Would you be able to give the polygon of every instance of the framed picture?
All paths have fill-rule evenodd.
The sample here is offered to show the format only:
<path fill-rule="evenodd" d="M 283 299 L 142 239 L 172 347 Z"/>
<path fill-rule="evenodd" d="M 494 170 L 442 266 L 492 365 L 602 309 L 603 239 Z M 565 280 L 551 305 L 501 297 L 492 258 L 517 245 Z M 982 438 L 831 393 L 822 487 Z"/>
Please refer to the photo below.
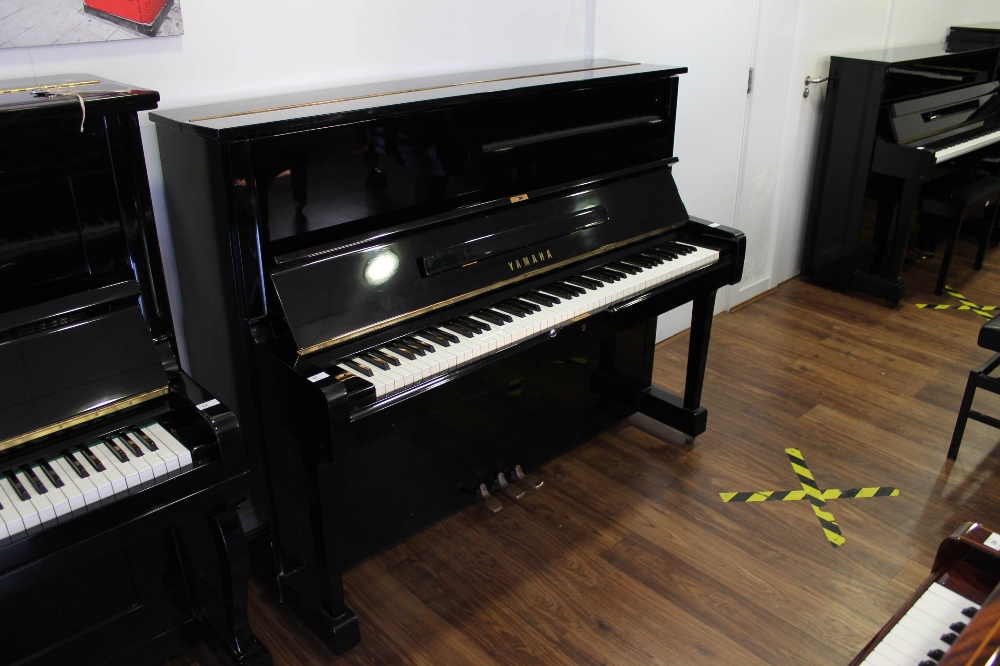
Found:
<path fill-rule="evenodd" d="M 178 35 L 183 34 L 183 24 L 179 0 L 0 0 L 0 48 L 10 48 L 91 42 Z"/>

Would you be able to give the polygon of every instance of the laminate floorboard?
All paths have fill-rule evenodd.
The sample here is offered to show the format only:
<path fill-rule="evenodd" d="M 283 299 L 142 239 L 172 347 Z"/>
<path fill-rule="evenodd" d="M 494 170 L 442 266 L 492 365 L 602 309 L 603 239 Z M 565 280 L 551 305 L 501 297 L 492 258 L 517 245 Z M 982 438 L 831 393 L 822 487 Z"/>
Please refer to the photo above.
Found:
<path fill-rule="evenodd" d="M 920 310 L 913 303 L 958 303 L 930 294 L 938 264 L 930 259 L 906 267 L 910 296 L 894 310 L 871 298 L 835 292 L 796 278 L 741 310 L 716 316 L 702 400 L 709 410 L 708 431 L 692 444 L 646 417 L 633 417 L 540 469 L 545 486 L 493 515 L 473 506 L 350 570 L 344 579 L 348 603 L 361 619 L 363 644 L 338 658 L 252 584 L 251 622 L 278 664 L 429 664 L 703 664 L 846 665 L 926 577 L 938 544 L 960 522 L 978 520 L 1000 527 L 1000 431 L 971 422 L 957 463 L 944 458 L 968 372 L 990 355 L 975 344 L 983 318 L 971 312 Z M 847 540 L 839 549 L 830 546 L 807 502 L 722 503 L 719 492 L 799 489 L 784 448 L 799 448 L 822 488 L 899 487 L 899 497 L 831 500 L 828 504 Z M 1000 305 L 1000 250 L 991 250 L 983 272 L 971 271 L 972 244 L 960 243 L 952 265 L 951 284 L 979 305 Z M 654 383 L 679 393 L 683 387 L 688 336 L 683 333 L 657 346 Z M 976 408 L 1000 414 L 1000 399 L 977 396 Z M 182 663 L 210 663 L 196 654 Z"/>

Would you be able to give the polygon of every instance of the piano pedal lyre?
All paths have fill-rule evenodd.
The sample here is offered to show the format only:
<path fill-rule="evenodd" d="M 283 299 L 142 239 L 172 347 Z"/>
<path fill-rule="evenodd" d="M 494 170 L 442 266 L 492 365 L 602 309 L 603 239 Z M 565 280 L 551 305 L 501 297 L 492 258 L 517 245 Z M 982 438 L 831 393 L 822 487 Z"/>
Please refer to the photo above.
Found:
<path fill-rule="evenodd" d="M 504 473 L 500 472 L 497 478 L 498 485 L 506 496 L 513 500 L 522 500 L 527 492 L 522 488 L 508 483 Z"/>
<path fill-rule="evenodd" d="M 496 514 L 503 509 L 503 505 L 498 498 L 491 495 L 486 487 L 485 483 L 481 483 L 477 491 L 477 496 L 482 500 L 484 508 L 492 514 Z"/>
<path fill-rule="evenodd" d="M 525 474 L 520 465 L 516 465 L 512 474 L 514 481 L 525 487 L 532 490 L 538 490 L 544 483 L 537 475 L 531 474 Z"/>

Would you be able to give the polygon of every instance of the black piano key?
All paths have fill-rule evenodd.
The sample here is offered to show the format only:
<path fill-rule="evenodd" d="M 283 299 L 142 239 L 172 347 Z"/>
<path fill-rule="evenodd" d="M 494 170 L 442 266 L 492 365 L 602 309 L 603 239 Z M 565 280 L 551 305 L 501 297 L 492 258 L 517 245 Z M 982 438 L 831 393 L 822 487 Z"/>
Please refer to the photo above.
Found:
<path fill-rule="evenodd" d="M 964 622 L 953 622 L 949 627 L 951 631 L 957 633 L 961 633 L 967 626 Z"/>
<path fill-rule="evenodd" d="M 587 271 L 586 276 L 605 282 L 615 282 L 627 277 L 624 273 L 611 271 L 605 267 L 599 267 Z"/>
<path fill-rule="evenodd" d="M 679 255 L 674 252 L 669 252 L 658 248 L 654 248 L 645 252 L 661 257 L 667 261 L 671 261 L 677 259 Z"/>
<path fill-rule="evenodd" d="M 29 482 L 39 494 L 44 494 L 48 492 L 48 489 L 37 476 L 33 469 L 29 467 L 26 467 L 21 469 Z"/>
<path fill-rule="evenodd" d="M 648 251 L 643 251 L 638 255 L 648 260 L 653 261 L 656 266 L 661 265 L 665 263 L 665 259 L 661 257 L 655 255 Z"/>
<path fill-rule="evenodd" d="M 561 287 L 556 284 L 550 284 L 538 289 L 541 291 L 559 297 L 569 299 L 576 297 L 577 293 L 566 288 Z"/>
<path fill-rule="evenodd" d="M 86 478 L 90 475 L 83 465 L 75 455 L 74 453 L 67 451 L 63 455 L 64 458 L 74 471 L 79 478 Z"/>
<path fill-rule="evenodd" d="M 976 614 L 977 610 L 975 607 L 968 607 L 962 610 L 962 614 L 971 619 Z"/>
<path fill-rule="evenodd" d="M 363 365 L 352 360 L 344 360 L 339 363 L 347 366 L 353 370 L 360 373 L 365 376 L 371 377 L 375 374 L 371 369 Z"/>
<path fill-rule="evenodd" d="M 358 354 L 357 358 L 372 366 L 376 367 L 383 370 L 389 370 L 390 364 L 375 357 L 369 353 L 362 353 Z"/>
<path fill-rule="evenodd" d="M 670 242 L 666 244 L 668 248 L 675 250 L 681 254 L 686 255 L 695 252 L 696 248 L 692 246 L 686 245 L 680 243 L 674 242 Z"/>
<path fill-rule="evenodd" d="M 39 466 L 45 475 L 54 487 L 57 488 L 63 487 L 65 483 L 58 474 L 47 461 L 40 461 Z"/>
<path fill-rule="evenodd" d="M 477 311 L 477 316 L 492 317 L 500 325 L 512 322 L 513 318 L 510 315 L 500 311 L 487 308 Z"/>
<path fill-rule="evenodd" d="M 504 324 L 504 320 L 499 316 L 484 310 L 480 310 L 473 313 L 476 318 L 490 323 L 497 326 L 501 326 Z"/>
<path fill-rule="evenodd" d="M 101 460 L 91 451 L 89 446 L 83 446 L 80 450 L 86 460 L 96 472 L 105 472 L 106 468 Z M 91 445 L 96 446 L 97 444 Z"/>
<path fill-rule="evenodd" d="M 557 282 L 556 284 L 578 295 L 582 295 L 586 293 L 586 289 L 569 283 L 563 282 Z"/>
<path fill-rule="evenodd" d="M 642 255 L 637 254 L 626 257 L 622 260 L 625 263 L 629 263 L 640 266 L 641 268 L 648 269 L 654 267 L 656 264 L 650 260 L 645 259 Z"/>
<path fill-rule="evenodd" d="M 640 268 L 630 264 L 616 261 L 617 262 L 611 262 L 605 267 L 632 275 L 638 274 L 641 270 Z"/>
<path fill-rule="evenodd" d="M 553 297 L 548 297 L 537 292 L 528 292 L 520 296 L 521 299 L 527 300 L 546 307 L 551 307 L 555 304 L 560 302 L 559 300 Z"/>
<path fill-rule="evenodd" d="M 422 356 L 426 355 L 426 350 L 422 347 L 412 343 L 410 338 L 400 339 L 395 341 L 396 345 L 402 346 L 409 350 L 417 356 Z"/>
<path fill-rule="evenodd" d="M 398 354 L 409 360 L 414 360 L 416 357 L 416 353 L 403 345 L 396 345 L 391 343 L 385 347 L 394 353 Z M 423 335 L 422 333 L 417 335 Z"/>
<path fill-rule="evenodd" d="M 942 649 L 934 649 L 930 651 L 925 655 L 936 661 L 940 661 L 944 657 L 945 653 Z"/>
<path fill-rule="evenodd" d="M 456 321 L 476 331 L 477 334 L 491 329 L 491 327 L 486 323 L 467 316 L 456 317 Z"/>
<path fill-rule="evenodd" d="M 158 445 L 140 429 L 136 428 L 130 432 L 134 434 L 149 451 L 154 452 L 158 450 Z"/>
<path fill-rule="evenodd" d="M 411 337 L 407 337 L 400 339 L 413 348 L 421 350 L 432 354 L 435 350 L 434 346 L 425 342 L 416 339 Z"/>
<path fill-rule="evenodd" d="M 132 452 L 135 457 L 140 457 L 144 456 L 144 453 L 140 447 L 133 441 L 128 437 L 124 435 L 120 435 L 119 439 L 126 447 L 130 451 Z"/>
<path fill-rule="evenodd" d="M 23 501 L 30 501 L 31 496 L 21 482 L 14 474 L 12 471 L 7 471 L 5 475 L 18 497 Z"/>
<path fill-rule="evenodd" d="M 603 286 L 603 282 L 596 279 L 590 278 L 581 275 L 567 278 L 564 280 L 590 290 L 597 290 Z"/>
<path fill-rule="evenodd" d="M 440 336 L 444 338 L 449 342 L 456 343 L 460 342 L 459 338 L 450 333 L 443 331 L 438 328 L 434 327 L 428 327 L 427 331 L 435 335 Z"/>
<path fill-rule="evenodd" d="M 110 440 L 107 440 L 103 442 L 105 446 L 120 462 L 125 463 L 129 461 L 127 454 L 114 442 Z"/>
<path fill-rule="evenodd" d="M 527 313 L 515 307 L 501 303 L 493 306 L 497 310 L 501 311 L 520 318 L 524 318 Z"/>
<path fill-rule="evenodd" d="M 391 355 L 380 350 L 369 350 L 367 353 L 372 356 L 390 364 L 392 366 L 400 366 L 400 361 Z"/>
<path fill-rule="evenodd" d="M 950 645 L 952 645 L 958 637 L 956 633 L 950 632 L 939 637 L 941 641 Z"/>
<path fill-rule="evenodd" d="M 459 324 L 454 324 L 450 322 L 447 322 L 442 325 L 443 327 L 467 338 L 474 338 L 474 332 Z"/>
<path fill-rule="evenodd" d="M 529 314 L 537 312 L 541 312 L 541 306 L 535 303 L 519 298 L 513 298 L 506 302 L 524 310 Z"/>

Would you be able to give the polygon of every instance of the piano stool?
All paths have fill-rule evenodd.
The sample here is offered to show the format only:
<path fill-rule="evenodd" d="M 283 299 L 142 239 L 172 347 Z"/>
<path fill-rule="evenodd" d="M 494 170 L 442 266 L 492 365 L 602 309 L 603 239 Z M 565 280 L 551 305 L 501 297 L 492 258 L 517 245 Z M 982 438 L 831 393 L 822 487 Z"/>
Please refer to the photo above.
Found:
<path fill-rule="evenodd" d="M 1000 429 L 1000 419 L 982 413 L 971 409 L 976 389 L 983 388 L 995 394 L 1000 394 L 1000 379 L 991 377 L 990 373 L 1000 366 L 1000 318 L 993 318 L 982 325 L 978 339 L 978 346 L 996 352 L 987 362 L 970 372 L 947 457 L 952 460 L 956 459 L 968 419 L 972 419 Z"/>
<path fill-rule="evenodd" d="M 982 211 L 984 219 L 979 239 L 979 246 L 973 268 L 978 271 L 982 267 L 992 231 L 997 221 L 997 205 L 1000 201 L 1000 177 L 969 170 L 964 170 L 946 174 L 926 184 L 921 191 L 920 213 L 922 226 L 927 223 L 927 216 L 948 220 L 943 226 L 947 235 L 947 242 L 934 293 L 941 296 L 944 288 L 955 244 L 964 220 L 972 213 Z M 993 203 L 992 215 L 988 214 Z"/>

